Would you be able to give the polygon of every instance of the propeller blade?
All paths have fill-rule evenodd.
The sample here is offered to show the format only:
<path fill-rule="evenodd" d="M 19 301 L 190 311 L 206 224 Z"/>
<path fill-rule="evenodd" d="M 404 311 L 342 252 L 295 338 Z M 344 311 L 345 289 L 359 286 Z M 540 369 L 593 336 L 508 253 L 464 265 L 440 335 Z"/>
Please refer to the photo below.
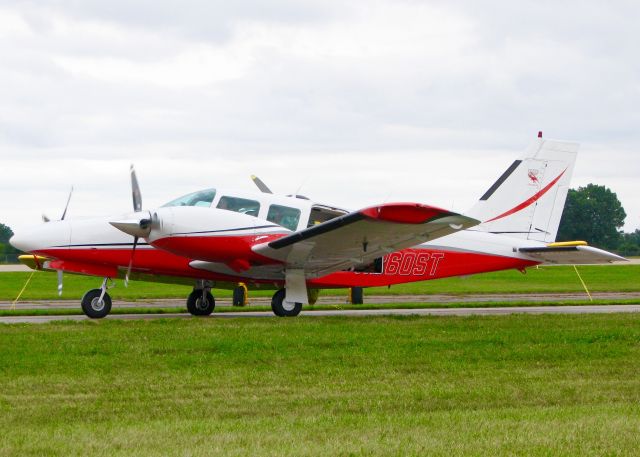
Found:
<path fill-rule="evenodd" d="M 132 193 L 134 212 L 138 212 L 142 210 L 142 202 L 140 189 L 133 164 L 131 164 L 130 169 L 131 177 Z"/>
<path fill-rule="evenodd" d="M 61 270 L 57 270 L 57 285 L 58 295 L 61 296 L 62 296 L 63 286 L 63 271 Z"/>
<path fill-rule="evenodd" d="M 129 278 L 131 271 L 134 259 L 134 257 L 137 245 L 139 238 L 138 236 L 134 236 L 134 240 L 133 247 L 131 254 L 130 260 L 125 277 L 125 287 L 128 287 Z"/>
<path fill-rule="evenodd" d="M 62 216 L 60 220 L 64 220 L 66 215 L 71 198 L 74 189 L 72 185 L 71 187 L 67 201 Z"/>
<path fill-rule="evenodd" d="M 251 178 L 261 192 L 270 194 L 274 194 L 273 193 L 266 185 L 261 179 L 254 175 L 251 175 Z"/>

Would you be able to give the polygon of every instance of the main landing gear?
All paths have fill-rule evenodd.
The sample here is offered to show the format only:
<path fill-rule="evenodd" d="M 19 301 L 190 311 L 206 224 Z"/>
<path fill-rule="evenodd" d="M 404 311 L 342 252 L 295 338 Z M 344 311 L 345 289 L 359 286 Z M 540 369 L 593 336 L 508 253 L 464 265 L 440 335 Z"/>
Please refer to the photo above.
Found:
<path fill-rule="evenodd" d="M 195 316 L 206 316 L 211 314 L 215 307 L 215 300 L 210 291 L 211 289 L 211 285 L 205 281 L 198 281 L 198 282 L 188 297 L 186 302 L 189 313 Z"/>
<path fill-rule="evenodd" d="M 215 307 L 215 300 L 211 293 L 204 289 L 200 290 L 194 289 L 187 298 L 187 308 L 190 313 L 195 316 L 203 316 L 210 315 L 213 311 Z"/>
<path fill-rule="evenodd" d="M 109 314 L 112 306 L 111 296 L 106 292 L 108 288 L 107 285 L 110 278 L 104 278 L 101 288 L 89 290 L 82 298 L 81 305 L 83 311 L 89 318 L 102 318 Z"/>
<path fill-rule="evenodd" d="M 286 294 L 286 289 L 283 288 L 278 290 L 273 296 L 271 303 L 272 310 L 276 316 L 283 317 L 290 317 L 297 316 L 300 312 L 302 308 L 302 303 L 296 302 L 292 302 L 285 300 Z"/>

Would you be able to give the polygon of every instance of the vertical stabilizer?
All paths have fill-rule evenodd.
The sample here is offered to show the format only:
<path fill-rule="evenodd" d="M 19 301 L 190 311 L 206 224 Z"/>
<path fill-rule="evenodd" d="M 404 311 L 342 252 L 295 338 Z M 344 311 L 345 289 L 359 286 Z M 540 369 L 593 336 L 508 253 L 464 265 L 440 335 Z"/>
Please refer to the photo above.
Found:
<path fill-rule="evenodd" d="M 485 193 L 467 215 L 483 222 L 474 229 L 488 232 L 506 234 L 516 237 L 546 242 L 553 242 L 556 236 L 569 187 L 579 145 L 576 143 L 539 138 L 527 148 L 523 158 L 513 162 L 509 167 Z"/>

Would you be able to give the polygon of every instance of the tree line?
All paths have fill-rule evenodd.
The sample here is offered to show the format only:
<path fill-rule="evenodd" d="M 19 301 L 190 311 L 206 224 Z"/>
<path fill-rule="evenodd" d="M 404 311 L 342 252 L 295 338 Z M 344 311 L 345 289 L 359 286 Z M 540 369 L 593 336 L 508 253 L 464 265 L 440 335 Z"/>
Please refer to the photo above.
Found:
<path fill-rule="evenodd" d="M 13 231 L 9 227 L 4 224 L 0 223 L 0 263 L 10 263 L 17 262 L 17 256 L 21 253 L 9 244 L 9 240 L 13 235 Z"/>
<path fill-rule="evenodd" d="M 640 229 L 630 233 L 624 233 L 621 229 L 626 218 L 626 213 L 615 193 L 605 186 L 589 184 L 587 186 L 569 190 L 558 232 L 557 241 L 569 241 L 580 240 L 587 241 L 590 245 L 615 252 L 624 256 L 640 256 Z"/>
<path fill-rule="evenodd" d="M 580 240 L 587 241 L 590 245 L 615 252 L 624 256 L 640 256 L 640 230 L 638 229 L 631 233 L 624 233 L 621 229 L 624 224 L 626 213 L 616 194 L 604 186 L 589 183 L 587 186 L 569 190 L 556 241 L 569 241 Z M 13 234 L 12 230 L 0 222 L 0 262 L 16 262 L 20 252 L 9 244 L 9 240 Z"/>

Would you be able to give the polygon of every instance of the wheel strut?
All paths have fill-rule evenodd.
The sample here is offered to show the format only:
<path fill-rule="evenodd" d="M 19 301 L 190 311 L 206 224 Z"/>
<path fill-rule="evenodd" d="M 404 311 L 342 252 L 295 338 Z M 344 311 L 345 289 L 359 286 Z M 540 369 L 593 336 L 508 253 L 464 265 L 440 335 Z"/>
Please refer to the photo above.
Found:
<path fill-rule="evenodd" d="M 101 293 L 99 298 L 99 302 L 102 302 L 104 298 L 104 296 L 107 290 L 107 285 L 109 278 L 107 277 L 106 276 L 103 280 L 101 287 Z"/>

